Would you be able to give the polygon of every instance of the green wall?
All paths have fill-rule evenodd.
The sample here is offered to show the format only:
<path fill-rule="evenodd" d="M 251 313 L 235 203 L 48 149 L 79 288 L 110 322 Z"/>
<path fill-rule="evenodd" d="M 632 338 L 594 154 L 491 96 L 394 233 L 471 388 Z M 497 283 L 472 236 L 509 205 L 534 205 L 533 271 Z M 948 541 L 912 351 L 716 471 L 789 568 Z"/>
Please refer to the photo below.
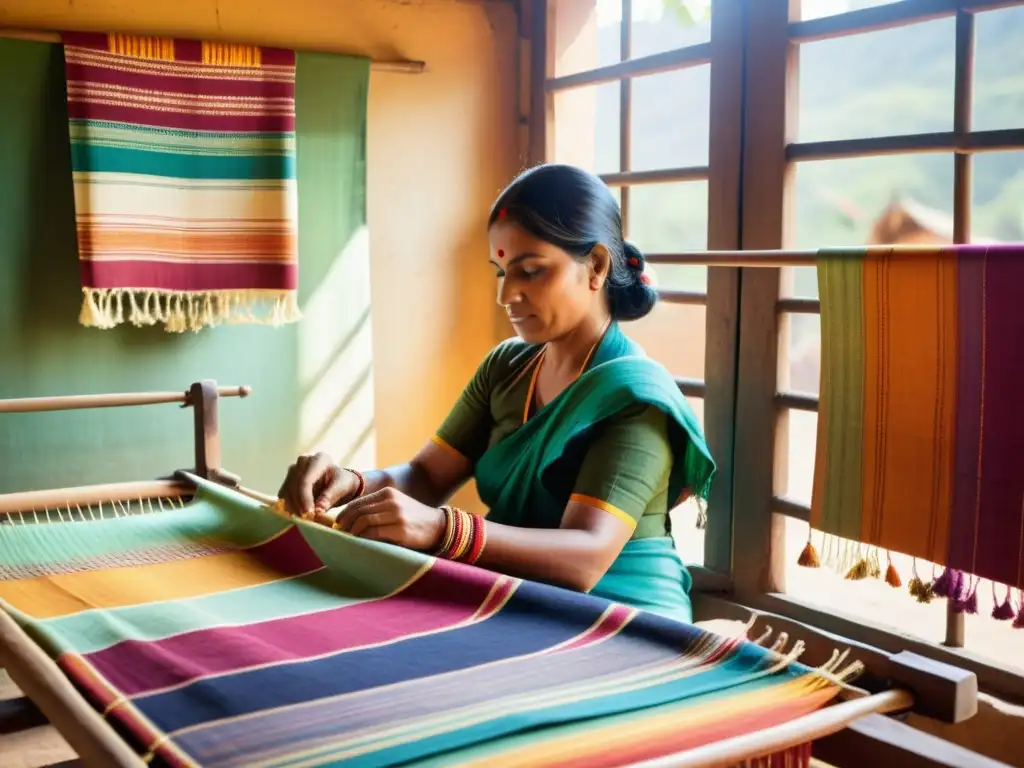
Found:
<path fill-rule="evenodd" d="M 249 384 L 254 390 L 250 398 L 221 401 L 222 463 L 250 486 L 273 493 L 298 448 L 299 412 L 304 391 L 299 380 L 299 333 L 310 334 L 309 323 L 278 328 L 267 326 L 230 326 L 177 335 L 155 328 L 86 329 L 77 323 L 81 299 L 67 133 L 62 50 L 58 45 L 0 40 L 0 338 L 0 398 L 127 391 L 184 390 L 194 379 L 213 378 L 223 385 Z M 300 303 L 305 304 L 339 258 L 351 236 L 365 225 L 365 133 L 368 62 L 362 59 L 299 53 L 296 94 L 300 228 Z M 0 492 L 152 478 L 192 464 L 191 413 L 172 405 L 34 414 L 0 414 Z"/>

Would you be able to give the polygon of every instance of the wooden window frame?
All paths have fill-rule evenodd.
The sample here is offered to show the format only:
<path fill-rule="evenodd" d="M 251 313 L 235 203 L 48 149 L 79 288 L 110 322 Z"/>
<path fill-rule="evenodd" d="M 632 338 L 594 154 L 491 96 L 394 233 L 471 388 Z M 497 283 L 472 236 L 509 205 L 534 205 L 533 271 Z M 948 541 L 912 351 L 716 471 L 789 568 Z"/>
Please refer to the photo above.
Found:
<path fill-rule="evenodd" d="M 708 250 L 726 250 L 739 248 L 743 89 L 743 38 L 746 30 L 745 1 L 712 4 L 711 41 L 632 59 L 632 0 L 623 0 L 619 63 L 558 77 L 554 73 L 554 0 L 528 0 L 523 4 L 531 28 L 530 75 L 530 162 L 550 162 L 555 111 L 553 96 L 557 91 L 618 81 L 620 85 L 620 170 L 600 175 L 607 185 L 619 188 L 624 224 L 628 226 L 631 185 L 704 180 L 708 182 Z M 684 395 L 703 398 L 707 437 L 718 466 L 715 490 L 709 502 L 704 565 L 691 567 L 696 586 L 712 591 L 726 591 L 731 587 L 733 483 L 732 464 L 736 386 L 736 351 L 738 336 L 739 270 L 731 267 L 709 267 L 706 292 L 659 290 L 660 301 L 705 306 L 706 310 L 706 354 L 704 380 L 676 378 Z M 630 169 L 632 78 L 711 64 L 709 158 L 705 166 L 636 171 Z M 673 253 L 645 254 L 651 264 L 681 264 Z"/>
<path fill-rule="evenodd" d="M 807 21 L 800 20 L 800 0 L 766 0 L 749 5 L 746 89 L 741 248 L 748 250 L 786 249 L 791 243 L 794 164 L 801 161 L 926 152 L 954 153 L 954 243 L 970 242 L 971 158 L 976 152 L 1024 149 L 1024 129 L 971 132 L 975 13 L 1024 4 L 1024 0 L 909 0 Z M 1024 677 L 964 650 L 964 617 L 949 607 L 944 645 L 913 639 L 864 618 L 826 610 L 785 594 L 784 516 L 810 521 L 809 506 L 774 494 L 786 472 L 788 415 L 791 410 L 817 411 L 817 396 L 778 390 L 779 331 L 790 313 L 820 313 L 818 300 L 780 297 L 779 267 L 742 268 L 734 488 L 735 562 L 732 573 L 735 595 L 743 604 L 802 622 L 884 650 L 908 650 L 976 672 L 981 687 L 1013 701 L 1024 701 Z M 952 16 L 956 17 L 954 125 L 950 132 L 799 143 L 795 141 L 798 95 L 798 44 L 906 25 Z"/>

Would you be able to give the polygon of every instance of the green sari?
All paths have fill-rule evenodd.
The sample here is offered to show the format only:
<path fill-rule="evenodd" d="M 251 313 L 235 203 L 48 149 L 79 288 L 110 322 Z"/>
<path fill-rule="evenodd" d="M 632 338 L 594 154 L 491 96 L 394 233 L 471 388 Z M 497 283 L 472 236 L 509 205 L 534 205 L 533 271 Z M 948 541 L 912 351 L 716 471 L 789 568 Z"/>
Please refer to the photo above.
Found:
<path fill-rule="evenodd" d="M 666 458 L 667 474 L 663 505 L 665 514 L 684 491 L 706 500 L 715 467 L 695 414 L 664 367 L 645 357 L 643 350 L 613 323 L 600 343 L 586 371 L 569 387 L 508 433 L 494 435 L 487 446 L 468 451 L 463 445 L 452 446 L 475 461 L 475 478 L 480 497 L 489 508 L 487 519 L 498 523 L 533 528 L 558 528 L 569 499 L 569 488 L 579 469 L 579 459 L 604 425 L 642 406 L 654 407 L 663 414 L 671 456 Z M 691 579 L 676 552 L 673 540 L 663 526 L 660 534 L 632 538 L 591 593 L 688 622 L 692 619 L 689 597 Z M 439 429 L 440 442 L 450 444 L 451 429 Z M 494 403 L 493 390 L 480 395 L 479 400 Z M 519 343 L 527 356 L 538 350 Z"/>

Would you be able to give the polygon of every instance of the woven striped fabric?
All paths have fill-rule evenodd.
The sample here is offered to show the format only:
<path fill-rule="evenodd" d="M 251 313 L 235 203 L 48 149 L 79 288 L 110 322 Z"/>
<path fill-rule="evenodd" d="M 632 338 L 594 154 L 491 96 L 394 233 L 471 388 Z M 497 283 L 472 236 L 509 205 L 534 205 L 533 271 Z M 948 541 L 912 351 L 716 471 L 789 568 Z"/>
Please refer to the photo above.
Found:
<path fill-rule="evenodd" d="M 822 311 L 821 391 L 811 525 L 831 535 L 922 558 L 948 567 L 933 580 L 914 575 L 908 587 L 921 600 L 948 596 L 958 610 L 976 612 L 978 583 L 983 578 L 1005 587 L 1005 601 L 997 600 L 993 616 L 1024 628 L 1024 599 L 1014 604 L 1011 587 L 1024 588 L 1024 476 L 1019 463 L 1024 450 L 1024 358 L 1018 349 L 1024 334 L 1024 245 L 931 248 L 881 248 L 821 251 L 818 269 Z M 863 555 L 848 562 L 850 579 L 867 576 L 871 563 Z"/>
<path fill-rule="evenodd" d="M 68 33 L 64 35 L 70 144 L 83 294 L 81 324 L 106 329 L 126 321 L 138 325 L 162 323 L 169 331 L 197 330 L 223 321 L 280 323 L 297 321 L 297 198 L 295 174 L 295 56 L 293 51 L 183 40 L 119 35 Z"/>
<path fill-rule="evenodd" d="M 601 599 L 355 538 L 319 525 L 278 516 L 272 510 L 224 488 L 203 484 L 196 499 L 181 509 L 110 519 L 0 526 L 0 603 L 56 661 L 99 711 L 153 764 L 184 766 L 462 765 L 511 766 L 617 766 L 709 743 L 794 719 L 827 704 L 839 690 L 834 663 L 815 671 L 795 662 L 801 644 L 789 650 L 716 635 Z M 785 765 L 807 765 L 807 745 L 790 750 Z"/>

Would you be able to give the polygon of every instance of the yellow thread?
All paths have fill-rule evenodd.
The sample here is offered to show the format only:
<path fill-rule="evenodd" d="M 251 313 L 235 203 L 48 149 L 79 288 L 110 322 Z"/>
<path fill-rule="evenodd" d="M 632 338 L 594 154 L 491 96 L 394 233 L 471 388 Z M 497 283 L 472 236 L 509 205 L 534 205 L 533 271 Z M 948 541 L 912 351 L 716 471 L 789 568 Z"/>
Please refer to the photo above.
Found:
<path fill-rule="evenodd" d="M 256 67 L 261 66 L 262 51 L 257 47 L 233 44 L 202 42 L 202 64 L 225 66 Z"/>
<path fill-rule="evenodd" d="M 108 49 L 110 53 L 142 59 L 174 61 L 174 39 L 161 38 L 152 36 L 137 36 L 118 34 L 109 34 L 108 39 Z"/>

